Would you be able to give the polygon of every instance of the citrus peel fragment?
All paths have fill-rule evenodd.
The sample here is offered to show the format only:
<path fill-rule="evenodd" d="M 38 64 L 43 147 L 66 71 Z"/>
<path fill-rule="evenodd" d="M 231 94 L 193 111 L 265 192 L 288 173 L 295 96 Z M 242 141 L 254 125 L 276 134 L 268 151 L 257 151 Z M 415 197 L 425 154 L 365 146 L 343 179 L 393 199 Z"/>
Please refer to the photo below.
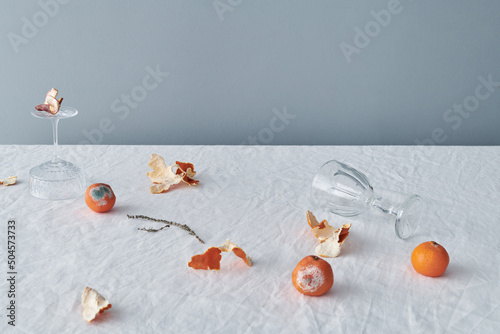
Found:
<path fill-rule="evenodd" d="M 250 267 L 253 263 L 250 257 L 239 247 L 233 243 L 226 239 L 226 242 L 221 245 L 217 247 L 211 247 L 203 254 L 193 256 L 188 264 L 188 266 L 194 269 L 213 270 L 220 270 L 221 252 L 232 252 L 241 259 Z"/>
<path fill-rule="evenodd" d="M 11 176 L 7 178 L 6 179 L 0 180 L 0 185 L 7 186 L 15 184 L 17 180 L 17 176 Z"/>
<path fill-rule="evenodd" d="M 342 245 L 345 241 L 348 235 L 351 224 L 345 224 L 340 228 L 331 227 L 325 219 L 320 224 L 311 211 L 307 211 L 307 219 L 310 226 L 314 234 L 320 243 L 316 248 L 315 252 L 318 256 L 325 257 L 336 257 L 340 255 Z"/>
<path fill-rule="evenodd" d="M 194 180 L 194 175 L 195 177 L 196 173 L 194 170 L 194 165 L 191 163 L 186 163 L 178 161 L 176 161 L 176 165 L 177 164 L 179 168 L 177 169 L 176 174 L 180 175 L 182 172 L 186 172 L 182 180 L 186 183 L 190 185 L 198 185 L 199 181 L 198 180 Z"/>
<path fill-rule="evenodd" d="M 221 251 L 227 252 L 231 252 L 231 251 L 237 256 L 241 258 L 248 266 L 252 266 L 252 261 L 250 257 L 239 247 L 233 243 L 229 242 L 229 240 L 226 240 L 226 242 L 218 247 Z"/>
<path fill-rule="evenodd" d="M 157 194 L 159 193 L 163 193 L 169 190 L 172 185 L 178 184 L 182 181 L 189 185 L 198 185 L 199 181 L 194 179 L 196 172 L 194 171 L 194 167 L 192 163 L 187 163 L 176 161 L 176 164 L 167 167 L 163 157 L 153 153 L 148 166 L 154 170 L 147 173 L 147 175 L 154 184 L 150 189 L 151 193 Z"/>
<path fill-rule="evenodd" d="M 106 299 L 95 290 L 88 287 L 85 287 L 81 297 L 83 309 L 83 318 L 88 322 L 93 321 L 98 314 L 103 313 L 107 309 L 111 308 L 112 306 Z"/>
<path fill-rule="evenodd" d="M 188 266 L 195 269 L 212 270 L 220 270 L 220 262 L 222 257 L 220 248 L 215 247 L 210 247 L 205 253 L 193 256 L 188 264 Z"/>
<path fill-rule="evenodd" d="M 36 110 L 40 111 L 44 111 L 48 112 L 52 114 L 56 114 L 58 113 L 63 100 L 63 98 L 57 99 L 58 90 L 54 88 L 52 88 L 46 95 L 46 97 L 44 103 L 35 107 Z"/>

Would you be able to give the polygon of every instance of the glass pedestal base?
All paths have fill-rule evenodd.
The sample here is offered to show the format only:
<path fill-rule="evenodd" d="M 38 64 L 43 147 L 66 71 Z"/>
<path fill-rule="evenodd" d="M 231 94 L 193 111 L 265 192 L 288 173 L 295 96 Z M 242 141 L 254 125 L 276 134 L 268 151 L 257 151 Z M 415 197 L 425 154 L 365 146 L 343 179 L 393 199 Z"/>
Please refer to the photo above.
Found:
<path fill-rule="evenodd" d="M 82 169 L 70 162 L 60 159 L 54 159 L 33 167 L 30 171 L 30 180 L 29 189 L 32 196 L 43 199 L 59 200 L 75 198 L 84 194 L 87 184 L 85 174 Z"/>

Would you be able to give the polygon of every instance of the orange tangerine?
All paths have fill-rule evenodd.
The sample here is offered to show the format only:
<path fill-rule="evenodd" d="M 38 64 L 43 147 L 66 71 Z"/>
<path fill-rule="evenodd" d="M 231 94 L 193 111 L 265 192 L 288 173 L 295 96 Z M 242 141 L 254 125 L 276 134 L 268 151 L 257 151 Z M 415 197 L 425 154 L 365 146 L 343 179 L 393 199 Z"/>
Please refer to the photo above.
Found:
<path fill-rule="evenodd" d="M 417 272 L 423 275 L 433 277 L 441 276 L 446 270 L 449 263 L 449 256 L 445 248 L 434 241 L 429 241 L 421 244 L 416 247 L 413 251 L 411 257 L 411 261 L 414 268 Z"/>

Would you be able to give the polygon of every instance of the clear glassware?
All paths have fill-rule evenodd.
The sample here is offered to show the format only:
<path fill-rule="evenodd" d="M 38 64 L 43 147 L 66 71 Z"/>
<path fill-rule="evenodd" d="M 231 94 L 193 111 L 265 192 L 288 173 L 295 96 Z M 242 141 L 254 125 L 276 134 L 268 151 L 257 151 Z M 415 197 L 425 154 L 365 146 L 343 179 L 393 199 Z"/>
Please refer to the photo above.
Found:
<path fill-rule="evenodd" d="M 58 146 L 58 126 L 59 120 L 73 117 L 77 115 L 78 111 L 73 108 L 65 106 L 61 106 L 59 112 L 54 115 L 48 112 L 36 110 L 32 111 L 32 115 L 38 118 L 51 120 L 53 131 L 53 146 L 54 150 L 52 159 L 32 168 L 29 173 L 30 177 L 29 189 L 31 195 L 38 198 L 56 200 L 68 199 L 77 197 L 83 194 L 86 189 L 87 183 L 84 171 L 79 167 L 70 162 L 64 160 L 59 157 Z"/>
<path fill-rule="evenodd" d="M 371 207 L 375 207 L 385 213 L 393 216 L 395 224 L 395 231 L 398 237 L 405 239 L 412 235 L 416 228 L 420 220 L 423 209 L 423 202 L 420 196 L 416 195 L 400 197 L 398 203 L 394 203 L 381 197 L 376 196 L 368 178 L 362 173 L 350 166 L 335 160 L 331 160 L 323 165 L 316 174 L 312 182 L 311 195 L 313 202 L 321 209 L 346 217 L 359 215 Z"/>

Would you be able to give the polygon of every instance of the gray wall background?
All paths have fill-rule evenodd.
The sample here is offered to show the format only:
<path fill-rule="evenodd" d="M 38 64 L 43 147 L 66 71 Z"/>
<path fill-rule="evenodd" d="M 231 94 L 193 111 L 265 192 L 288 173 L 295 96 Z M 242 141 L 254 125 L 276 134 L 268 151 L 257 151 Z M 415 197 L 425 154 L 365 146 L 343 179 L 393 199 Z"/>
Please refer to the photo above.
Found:
<path fill-rule="evenodd" d="M 332 1 L 260 0 L 150 1 L 43 0 L 39 1 L 3 1 L 0 16 L 1 117 L 0 144 L 51 144 L 50 122 L 32 117 L 30 113 L 52 86 L 58 88 L 65 104 L 77 108 L 80 113 L 76 118 L 60 121 L 60 143 L 139 144 L 389 144 L 500 145 L 500 1 L 435 1 L 387 0 Z M 162 72 L 156 79 L 149 72 Z"/>

